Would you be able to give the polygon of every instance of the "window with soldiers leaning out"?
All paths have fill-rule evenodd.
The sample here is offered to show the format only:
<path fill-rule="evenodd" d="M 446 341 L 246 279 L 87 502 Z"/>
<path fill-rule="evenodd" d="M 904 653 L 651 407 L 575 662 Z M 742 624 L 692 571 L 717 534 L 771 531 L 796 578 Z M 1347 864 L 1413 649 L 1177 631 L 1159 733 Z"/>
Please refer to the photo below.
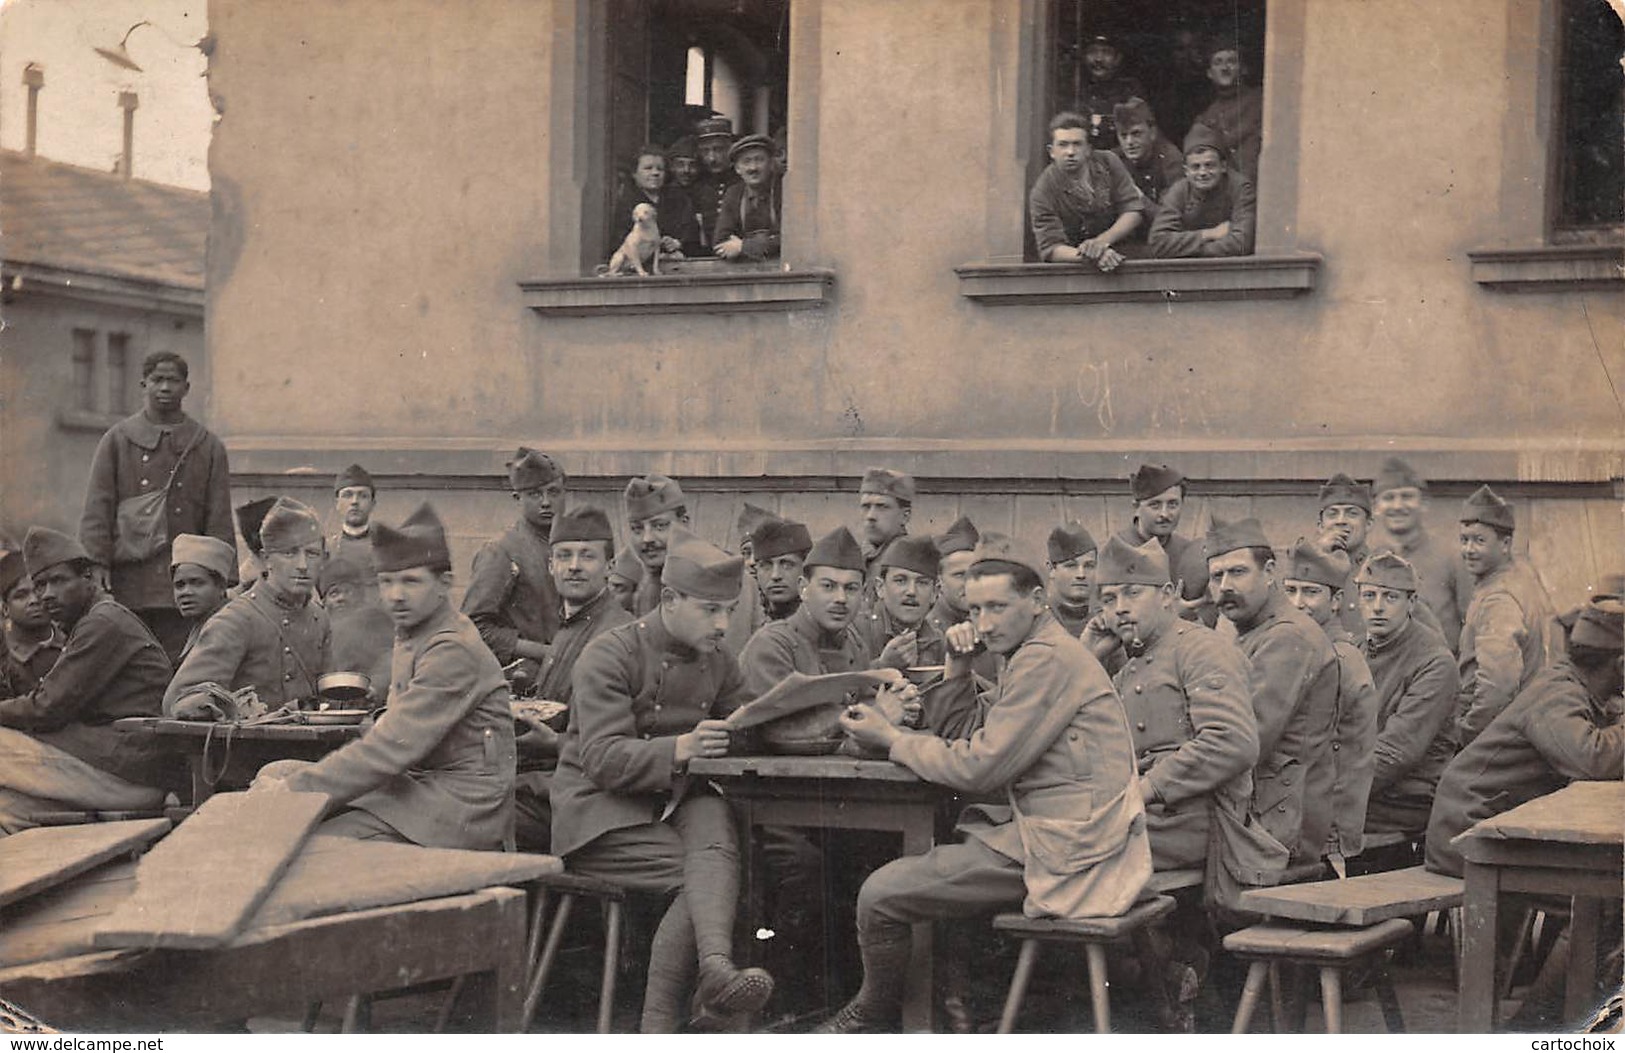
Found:
<path fill-rule="evenodd" d="M 583 255 L 587 270 L 632 275 L 715 269 L 778 260 L 783 178 L 786 168 L 790 0 L 737 0 L 726 5 L 704 0 L 609 0 L 602 23 L 603 67 L 593 72 L 605 89 L 591 101 L 593 148 L 602 169 L 583 215 Z"/>
<path fill-rule="evenodd" d="M 1620 127 L 1625 115 L 1625 72 L 1619 60 L 1625 48 L 1625 29 L 1617 7 L 1606 0 L 1562 0 L 1559 13 L 1562 55 L 1559 78 L 1558 196 L 1556 214 L 1556 241 L 1619 240 L 1625 233 L 1625 159 L 1620 148 Z"/>
<path fill-rule="evenodd" d="M 1263 128 L 1265 25 L 1265 0 L 1058 0 L 1045 8 L 1049 75 L 1034 99 L 1038 109 L 1026 115 L 1035 149 L 1028 162 L 1029 212 L 1026 253 L 1028 261 L 1079 263 L 1109 272 L 1122 260 L 1154 255 L 1235 255 L 1251 253 L 1251 199 L 1256 186 Z M 1237 224 L 1231 213 L 1243 183 L 1247 188 L 1247 230 L 1214 251 L 1149 252 L 1147 239 L 1160 208 L 1177 186 L 1174 204 L 1200 225 L 1183 229 L 1214 232 L 1201 243 L 1223 239 Z M 1223 202 L 1202 203 L 1214 189 L 1187 184 L 1185 146 L 1193 135 L 1216 148 L 1220 170 L 1238 177 L 1223 180 Z M 1052 118 L 1076 114 L 1084 161 L 1069 166 L 1056 154 Z M 1125 182 L 1138 191 L 1140 222 L 1125 221 Z M 1057 237 L 1082 255 L 1054 251 Z"/>

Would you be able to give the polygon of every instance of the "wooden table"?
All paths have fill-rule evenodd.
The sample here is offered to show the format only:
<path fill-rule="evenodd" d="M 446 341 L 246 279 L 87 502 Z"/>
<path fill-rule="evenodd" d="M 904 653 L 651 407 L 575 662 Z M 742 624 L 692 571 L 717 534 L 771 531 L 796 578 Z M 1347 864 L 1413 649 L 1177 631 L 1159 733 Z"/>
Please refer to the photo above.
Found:
<path fill-rule="evenodd" d="M 1602 899 L 1620 899 L 1625 871 L 1625 782 L 1579 782 L 1477 824 L 1456 839 L 1466 862 L 1462 965 L 1460 981 L 1459 1030 L 1464 1033 L 1490 1033 L 1498 1024 L 1496 933 L 1501 894 L 1508 892 L 1559 894 L 1573 897 L 1565 1016 L 1588 1010 L 1594 985 L 1598 911 Z"/>
<path fill-rule="evenodd" d="M 317 760 L 346 743 L 360 737 L 362 730 L 358 725 L 325 725 L 279 724 L 243 725 L 180 720 L 157 717 L 133 717 L 116 720 L 113 725 L 122 733 L 152 737 L 164 751 L 184 759 L 188 767 L 192 807 L 202 803 L 218 789 L 245 788 L 262 765 L 278 759 Z"/>
<path fill-rule="evenodd" d="M 890 760 L 866 760 L 840 756 L 761 756 L 692 759 L 688 774 L 716 782 L 739 809 L 747 829 L 765 825 L 836 829 L 892 831 L 902 834 L 904 855 L 922 854 L 934 844 L 936 807 L 946 791 Z M 915 924 L 903 1010 L 903 1026 L 906 1031 L 930 1031 L 932 1023 L 932 924 Z"/>

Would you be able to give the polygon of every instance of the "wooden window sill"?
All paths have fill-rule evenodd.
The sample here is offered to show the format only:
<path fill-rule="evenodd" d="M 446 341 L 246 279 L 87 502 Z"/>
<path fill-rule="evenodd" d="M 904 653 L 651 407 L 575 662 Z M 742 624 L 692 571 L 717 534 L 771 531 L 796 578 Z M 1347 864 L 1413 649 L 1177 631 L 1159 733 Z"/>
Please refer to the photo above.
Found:
<path fill-rule="evenodd" d="M 955 268 L 961 295 L 983 303 L 1009 305 L 1116 302 L 1281 299 L 1312 292 L 1323 257 L 1310 252 L 1207 259 L 1127 260 L 1113 273 L 1101 273 L 1089 265 L 1063 263 L 967 264 Z"/>
<path fill-rule="evenodd" d="M 1557 292 L 1615 289 L 1625 280 L 1625 245 L 1571 244 L 1478 249 L 1469 251 L 1473 280 L 1483 287 L 1505 292 Z"/>
<path fill-rule="evenodd" d="M 776 265 L 732 264 L 709 260 L 675 264 L 661 275 L 644 277 L 582 277 L 538 279 L 519 283 L 527 306 L 542 315 L 583 316 L 701 312 L 707 313 L 800 310 L 824 307 L 832 298 L 835 273 L 826 269 L 785 269 Z"/>

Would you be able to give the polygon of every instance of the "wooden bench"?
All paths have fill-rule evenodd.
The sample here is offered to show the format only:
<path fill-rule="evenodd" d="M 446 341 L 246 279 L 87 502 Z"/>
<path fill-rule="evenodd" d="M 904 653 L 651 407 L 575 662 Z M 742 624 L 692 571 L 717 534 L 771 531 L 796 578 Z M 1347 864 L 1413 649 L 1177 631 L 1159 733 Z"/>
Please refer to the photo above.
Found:
<path fill-rule="evenodd" d="M 1175 909 L 1175 899 L 1166 895 L 1158 895 L 1136 905 L 1121 916 L 1080 919 L 1031 918 L 1015 913 L 999 914 L 993 921 L 994 929 L 1023 939 L 1017 964 L 998 1028 L 1000 1034 L 1011 1033 L 1036 961 L 1038 948 L 1041 942 L 1083 943 L 1086 952 L 1092 1005 L 1097 1033 L 1110 1033 L 1110 1025 L 1105 946 L 1132 937 Z"/>
<path fill-rule="evenodd" d="M 1342 981 L 1344 969 L 1369 959 L 1375 966 L 1375 984 L 1387 1027 L 1392 1034 L 1405 1031 L 1399 1002 L 1380 952 L 1409 938 L 1414 930 L 1409 920 L 1392 918 L 1360 929 L 1306 929 L 1273 924 L 1256 925 L 1227 935 L 1222 943 L 1226 950 L 1251 963 L 1231 1033 L 1246 1034 L 1267 978 L 1276 982 L 1278 1003 L 1278 964 L 1302 964 L 1319 968 L 1326 1033 L 1342 1033 Z"/>
<path fill-rule="evenodd" d="M 1395 918 L 1416 917 L 1462 905 L 1465 885 L 1461 879 L 1435 873 L 1418 866 L 1356 877 L 1248 890 L 1239 898 L 1243 908 L 1272 918 L 1352 927 L 1367 926 Z"/>

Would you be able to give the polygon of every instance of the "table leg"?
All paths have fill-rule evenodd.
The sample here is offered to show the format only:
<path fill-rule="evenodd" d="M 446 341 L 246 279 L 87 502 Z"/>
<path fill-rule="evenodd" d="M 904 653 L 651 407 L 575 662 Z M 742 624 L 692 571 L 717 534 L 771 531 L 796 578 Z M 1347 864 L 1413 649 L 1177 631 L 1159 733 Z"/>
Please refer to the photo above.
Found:
<path fill-rule="evenodd" d="M 1564 1001 L 1564 1021 L 1575 1021 L 1594 1008 L 1596 976 L 1597 928 L 1599 917 L 1599 900 L 1586 896 L 1575 896 L 1572 900 L 1571 918 L 1569 928 L 1569 960 L 1567 966 Z"/>
<path fill-rule="evenodd" d="M 1493 1032 L 1497 1022 L 1496 947 L 1497 917 L 1499 905 L 1500 871 L 1498 867 L 1478 864 L 1468 861 L 1464 869 L 1464 894 L 1462 934 L 1462 954 L 1458 1014 L 1458 1031 L 1465 1034 L 1483 1034 Z"/>
<path fill-rule="evenodd" d="M 933 974 L 933 925 L 929 921 L 913 925 L 911 952 L 902 1013 L 902 1028 L 907 1033 L 927 1033 L 931 1032 L 934 989 Z M 909 807 L 903 827 L 903 854 L 908 855 L 922 854 L 930 850 L 934 842 L 934 804 L 927 804 Z"/>

